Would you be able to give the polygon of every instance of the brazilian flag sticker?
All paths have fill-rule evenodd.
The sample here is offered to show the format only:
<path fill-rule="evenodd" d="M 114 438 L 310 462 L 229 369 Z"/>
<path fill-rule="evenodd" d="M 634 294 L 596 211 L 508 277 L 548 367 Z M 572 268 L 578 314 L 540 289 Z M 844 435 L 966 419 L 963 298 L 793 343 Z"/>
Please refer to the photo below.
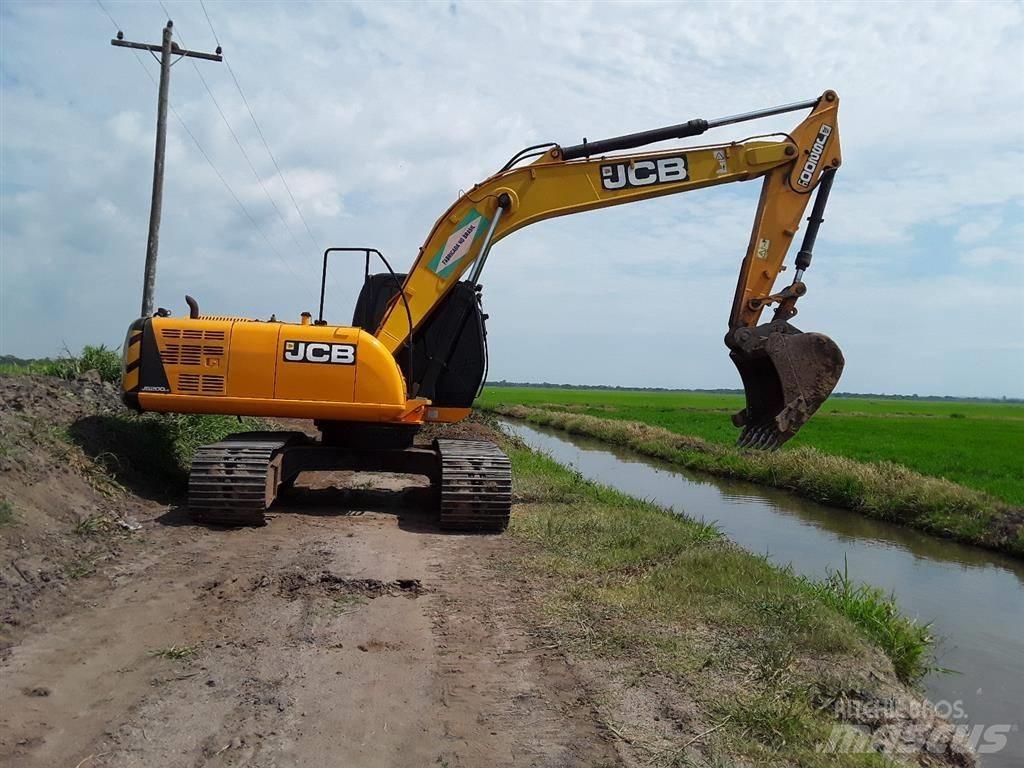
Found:
<path fill-rule="evenodd" d="M 458 265 L 471 254 L 473 245 L 477 239 L 487 228 L 490 221 L 474 208 L 469 211 L 466 215 L 457 225 L 455 230 L 432 258 L 428 265 L 431 270 L 441 278 L 446 279 L 453 273 Z"/>

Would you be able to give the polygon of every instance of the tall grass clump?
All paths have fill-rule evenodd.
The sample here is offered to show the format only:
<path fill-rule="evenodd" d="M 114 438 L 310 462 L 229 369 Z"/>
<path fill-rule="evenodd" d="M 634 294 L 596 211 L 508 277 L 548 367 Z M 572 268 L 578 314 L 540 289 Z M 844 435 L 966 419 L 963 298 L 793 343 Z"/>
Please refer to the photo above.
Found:
<path fill-rule="evenodd" d="M 121 358 L 119 351 L 101 345 L 85 345 L 79 355 L 75 355 L 66 349 L 63 355 L 55 359 L 42 359 L 2 364 L 0 373 L 17 374 L 34 374 L 45 375 L 67 380 L 74 379 L 90 371 L 96 371 L 104 382 L 116 383 L 120 380 Z"/>
<path fill-rule="evenodd" d="M 490 409 L 499 414 L 624 446 L 644 455 L 692 469 L 785 489 L 820 503 L 856 511 L 870 517 L 907 525 L 940 536 L 1024 556 L 1024 510 L 1016 509 L 983 492 L 970 489 L 944 479 L 923 475 L 891 461 L 867 462 L 827 454 L 806 446 L 778 452 L 752 451 L 725 446 L 634 421 L 623 421 L 521 406 L 497 406 Z"/>
<path fill-rule="evenodd" d="M 114 383 L 119 382 L 121 373 L 121 357 L 118 350 L 108 348 L 102 344 L 97 346 L 89 345 L 84 346 L 81 354 L 78 358 L 78 364 L 81 373 L 93 370 L 97 371 L 103 381 Z"/>
<path fill-rule="evenodd" d="M 259 418 L 200 414 L 167 414 L 149 413 L 140 415 L 127 412 L 86 417 L 74 423 L 69 431 L 72 440 L 88 454 L 99 461 L 118 481 L 130 486 L 155 485 L 170 493 L 179 493 L 185 489 L 191 461 L 197 449 L 203 445 L 216 442 L 233 433 L 267 429 L 266 423 Z"/>
<path fill-rule="evenodd" d="M 2 499 L 0 502 L 0 526 L 7 525 L 15 520 L 15 514 L 13 506 L 8 500 Z"/>
<path fill-rule="evenodd" d="M 821 601 L 849 619 L 864 633 L 886 652 L 901 680 L 911 682 L 918 680 L 934 668 L 932 650 L 935 642 L 928 624 L 921 624 L 900 614 L 894 598 L 878 588 L 852 582 L 845 567 L 843 572 L 833 571 L 825 581 L 802 580 L 808 591 Z"/>

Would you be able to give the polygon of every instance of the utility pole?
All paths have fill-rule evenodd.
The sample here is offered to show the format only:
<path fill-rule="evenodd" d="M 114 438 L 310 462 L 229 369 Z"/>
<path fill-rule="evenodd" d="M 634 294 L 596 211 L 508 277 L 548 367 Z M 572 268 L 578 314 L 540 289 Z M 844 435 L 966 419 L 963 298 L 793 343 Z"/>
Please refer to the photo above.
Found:
<path fill-rule="evenodd" d="M 111 45 L 147 51 L 151 53 L 160 52 L 160 72 L 153 182 L 141 312 L 141 318 L 153 315 L 153 297 L 155 282 L 159 235 L 162 207 L 169 83 L 173 56 L 179 57 L 174 63 L 185 57 L 199 58 L 218 62 L 222 61 L 220 45 L 213 54 L 182 49 L 172 39 L 173 22 L 169 20 L 164 28 L 160 45 L 133 42 L 124 40 L 123 32 L 118 31 L 116 39 L 111 40 Z"/>

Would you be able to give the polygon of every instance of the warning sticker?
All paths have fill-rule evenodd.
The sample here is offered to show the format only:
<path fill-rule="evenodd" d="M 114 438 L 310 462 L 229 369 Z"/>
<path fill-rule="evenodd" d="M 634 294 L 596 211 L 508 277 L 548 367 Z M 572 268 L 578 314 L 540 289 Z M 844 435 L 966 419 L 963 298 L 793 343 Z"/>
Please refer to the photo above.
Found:
<path fill-rule="evenodd" d="M 714 157 L 718 164 L 718 167 L 716 171 L 716 175 L 720 175 L 728 173 L 727 157 L 725 149 L 719 149 L 714 151 Z"/>
<path fill-rule="evenodd" d="M 458 264 L 470 254 L 477 238 L 488 226 L 488 219 L 481 214 L 474 208 L 460 221 L 455 230 L 437 252 L 429 263 L 429 268 L 441 278 L 446 278 L 454 272 Z"/>

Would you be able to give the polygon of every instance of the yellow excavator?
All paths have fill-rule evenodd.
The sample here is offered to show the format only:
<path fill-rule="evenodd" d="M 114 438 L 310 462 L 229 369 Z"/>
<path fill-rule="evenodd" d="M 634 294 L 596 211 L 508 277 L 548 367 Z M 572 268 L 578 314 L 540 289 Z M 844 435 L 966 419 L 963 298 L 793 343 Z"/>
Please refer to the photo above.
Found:
<path fill-rule="evenodd" d="M 455 422 L 467 417 L 487 373 L 486 337 L 480 277 L 494 243 L 539 220 L 762 177 L 763 183 L 750 240 L 740 270 L 725 341 L 745 387 L 746 407 L 734 417 L 741 447 L 772 450 L 794 435 L 832 392 L 842 372 L 843 354 L 828 336 L 802 332 L 789 323 L 806 288 L 804 280 L 835 173 L 841 163 L 837 93 L 828 90 L 818 98 L 713 120 L 696 119 L 664 128 L 568 146 L 553 143 L 530 146 L 513 156 L 499 171 L 458 198 L 436 222 L 408 273 L 396 273 L 376 248 L 328 248 L 324 253 L 318 317 L 305 312 L 297 323 L 202 314 L 196 301 L 187 296 L 188 317 L 175 317 L 163 309 L 132 322 L 123 347 L 123 402 L 140 411 L 243 415 L 314 420 L 319 438 L 296 432 L 239 433 L 197 451 L 189 477 L 189 508 L 195 520 L 218 525 L 260 525 L 279 491 L 303 471 L 343 469 L 421 474 L 430 477 L 437 491 L 440 526 L 454 530 L 501 531 L 507 526 L 512 499 L 509 459 L 497 446 L 487 441 L 436 439 L 429 448 L 413 443 L 417 431 L 427 422 Z M 364 260 L 364 280 L 351 325 L 336 325 L 323 317 L 328 260 L 335 253 L 358 253 Z M 727 143 L 628 153 L 653 143 L 700 135 L 711 129 L 803 109 L 811 113 L 789 133 L 762 135 Z M 776 292 L 774 286 L 812 194 L 815 198 L 790 283 Z M 371 275 L 371 257 L 379 258 L 387 270 Z M 763 309 L 774 304 L 772 321 L 759 324 Z"/>

